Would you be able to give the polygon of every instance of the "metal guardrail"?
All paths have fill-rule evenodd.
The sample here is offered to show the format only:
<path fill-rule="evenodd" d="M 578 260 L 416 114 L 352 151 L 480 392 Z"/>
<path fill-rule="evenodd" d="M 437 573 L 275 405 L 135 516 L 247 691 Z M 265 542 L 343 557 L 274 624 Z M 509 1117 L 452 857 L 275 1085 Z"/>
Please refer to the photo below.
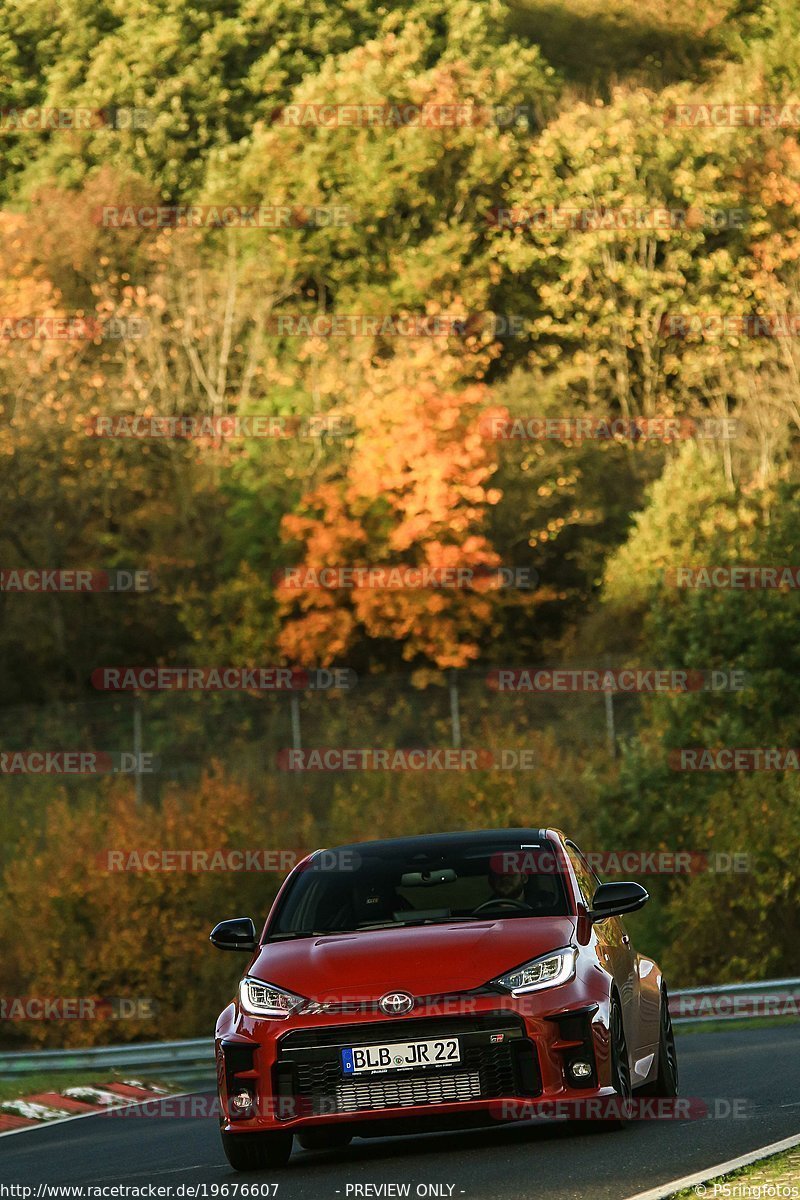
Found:
<path fill-rule="evenodd" d="M 0 1075 L 15 1075 L 92 1069 L 147 1069 L 157 1076 L 189 1075 L 201 1072 L 213 1079 L 214 1071 L 213 1044 L 210 1038 L 170 1042 L 136 1043 L 127 1045 L 55 1050 L 0 1052 Z M 775 980 L 682 989 L 670 992 L 670 1009 L 674 1024 L 721 1020 L 736 1020 L 785 1015 L 800 1016 L 800 977 Z"/>
<path fill-rule="evenodd" d="M 785 978 L 775 980 L 682 989 L 670 992 L 670 1012 L 674 1024 L 720 1020 L 742 1020 L 767 1017 L 784 1016 L 800 1017 L 800 978 Z"/>
<path fill-rule="evenodd" d="M 213 1043 L 210 1038 L 172 1042 L 136 1043 L 120 1046 L 78 1048 L 67 1050 L 47 1050 L 0 1053 L 0 1075 L 18 1075 L 36 1072 L 56 1072 L 92 1069 L 128 1069 L 138 1071 L 145 1068 L 156 1076 L 187 1075 L 204 1070 L 212 1079 L 215 1073 Z"/>

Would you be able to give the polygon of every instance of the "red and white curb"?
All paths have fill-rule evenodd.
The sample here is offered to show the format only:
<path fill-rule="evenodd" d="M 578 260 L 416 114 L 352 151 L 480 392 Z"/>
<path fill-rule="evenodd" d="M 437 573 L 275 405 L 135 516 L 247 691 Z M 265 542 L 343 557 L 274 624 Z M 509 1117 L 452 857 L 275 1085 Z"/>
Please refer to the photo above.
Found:
<path fill-rule="evenodd" d="M 78 1085 L 65 1089 L 64 1093 L 46 1092 L 4 1102 L 0 1106 L 0 1137 L 98 1114 L 114 1109 L 166 1098 L 171 1094 L 160 1088 L 150 1087 L 132 1081 L 108 1084 L 101 1087 Z"/>

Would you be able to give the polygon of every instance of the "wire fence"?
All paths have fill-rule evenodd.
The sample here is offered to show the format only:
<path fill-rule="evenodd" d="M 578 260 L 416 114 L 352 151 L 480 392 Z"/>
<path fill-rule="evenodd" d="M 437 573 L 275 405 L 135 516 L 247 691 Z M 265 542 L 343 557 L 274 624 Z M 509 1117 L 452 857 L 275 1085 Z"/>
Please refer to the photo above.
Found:
<path fill-rule="evenodd" d="M 236 763 L 240 776 L 287 776 L 287 751 L 338 748 L 497 750 L 524 747 L 530 737 L 550 735 L 555 743 L 578 751 L 598 750 L 612 757 L 620 740 L 633 735 L 642 699 L 637 693 L 605 692 L 502 691 L 489 671 L 449 671 L 439 683 L 420 688 L 411 673 L 353 678 L 351 687 L 283 692 L 156 692 L 118 693 L 73 703 L 16 706 L 0 709 L 0 752 L 79 751 L 107 752 L 115 769 L 130 775 L 140 799 L 155 795 L 165 782 L 192 782 L 212 759 Z M 27 775 L 13 771 L 0 774 L 0 788 L 12 788 Z"/>

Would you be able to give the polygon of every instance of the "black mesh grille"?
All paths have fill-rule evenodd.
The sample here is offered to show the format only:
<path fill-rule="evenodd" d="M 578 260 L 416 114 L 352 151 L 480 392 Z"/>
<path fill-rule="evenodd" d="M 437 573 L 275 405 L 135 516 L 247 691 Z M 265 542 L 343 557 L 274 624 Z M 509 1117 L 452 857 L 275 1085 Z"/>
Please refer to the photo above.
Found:
<path fill-rule="evenodd" d="M 406 1078 L 350 1081 L 340 1083 L 336 1090 L 336 1106 L 338 1111 L 358 1111 L 463 1101 L 482 1098 L 480 1079 L 477 1072 L 454 1071 L 446 1073 L 439 1072 Z"/>
<path fill-rule="evenodd" d="M 352 1112 L 505 1097 L 538 1095 L 541 1089 L 536 1054 L 520 1023 L 491 1013 L 463 1020 L 419 1019 L 293 1032 L 281 1039 L 276 1074 L 276 1092 L 310 1104 L 313 1112 Z M 356 1045 L 458 1035 L 461 1043 L 461 1061 L 451 1067 L 431 1067 L 384 1074 L 344 1075 L 341 1065 L 340 1048 Z"/>

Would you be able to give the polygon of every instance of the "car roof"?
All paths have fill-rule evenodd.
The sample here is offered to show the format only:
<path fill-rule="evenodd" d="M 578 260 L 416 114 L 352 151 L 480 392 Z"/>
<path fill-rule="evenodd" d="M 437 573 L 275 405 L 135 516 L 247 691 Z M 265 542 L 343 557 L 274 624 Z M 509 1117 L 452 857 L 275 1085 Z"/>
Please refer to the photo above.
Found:
<path fill-rule="evenodd" d="M 327 849 L 334 851 L 356 851 L 360 854 L 380 854 L 384 852 L 390 855 L 436 854 L 456 850 L 467 850 L 493 839 L 509 843 L 537 843 L 550 836 L 559 836 L 558 831 L 539 828 L 502 828 L 465 831 L 456 831 L 377 840 L 334 846 Z"/>

